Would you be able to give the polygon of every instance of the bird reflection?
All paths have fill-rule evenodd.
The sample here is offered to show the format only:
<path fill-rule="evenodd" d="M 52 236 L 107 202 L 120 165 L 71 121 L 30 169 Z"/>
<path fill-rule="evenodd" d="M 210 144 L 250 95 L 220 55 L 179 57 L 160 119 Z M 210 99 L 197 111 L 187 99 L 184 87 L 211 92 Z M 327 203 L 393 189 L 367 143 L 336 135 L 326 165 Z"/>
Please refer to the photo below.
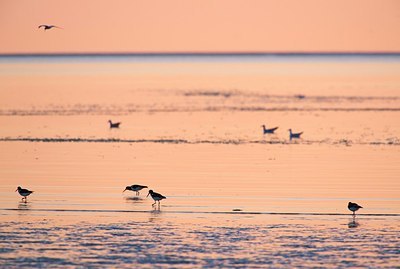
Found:
<path fill-rule="evenodd" d="M 18 210 L 30 210 L 31 208 L 31 203 L 29 203 L 25 201 L 20 201 L 18 204 Z"/>
<path fill-rule="evenodd" d="M 348 228 L 355 228 L 359 227 L 360 224 L 357 222 L 356 222 L 355 218 L 351 218 L 353 219 L 348 223 Z"/>
<path fill-rule="evenodd" d="M 162 213 L 160 209 L 155 209 L 149 212 L 152 214 L 150 215 L 149 222 L 156 222 L 160 220 L 161 216 Z"/>
<path fill-rule="evenodd" d="M 128 203 L 143 203 L 144 201 L 144 199 L 139 197 L 124 197 L 125 201 Z"/>

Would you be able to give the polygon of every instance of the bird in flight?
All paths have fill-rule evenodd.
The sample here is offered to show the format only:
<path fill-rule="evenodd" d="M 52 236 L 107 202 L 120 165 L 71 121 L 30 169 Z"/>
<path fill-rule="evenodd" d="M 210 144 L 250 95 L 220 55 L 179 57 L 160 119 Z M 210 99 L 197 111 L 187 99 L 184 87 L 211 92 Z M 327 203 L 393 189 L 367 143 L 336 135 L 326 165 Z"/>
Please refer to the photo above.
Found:
<path fill-rule="evenodd" d="M 39 28 L 43 27 L 45 31 L 50 29 L 55 28 L 63 29 L 63 28 L 53 25 L 39 25 L 38 28 Z"/>

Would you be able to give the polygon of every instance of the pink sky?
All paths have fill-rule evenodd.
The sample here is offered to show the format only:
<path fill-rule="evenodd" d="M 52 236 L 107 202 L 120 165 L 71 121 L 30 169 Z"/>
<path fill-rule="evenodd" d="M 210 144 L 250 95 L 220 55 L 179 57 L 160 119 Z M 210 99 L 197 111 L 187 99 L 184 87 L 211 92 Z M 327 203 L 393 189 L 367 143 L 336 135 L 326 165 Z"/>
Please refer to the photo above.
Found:
<path fill-rule="evenodd" d="M 59 52 L 185 52 L 263 51 L 400 51 L 400 1 L 396 0 L 231 0 L 116 0 L 112 1 L 96 0 L 81 1 L 27 0 L 0 0 L 0 53 Z M 65 28 L 46 31 L 36 29 L 39 24 L 54 24 Z"/>

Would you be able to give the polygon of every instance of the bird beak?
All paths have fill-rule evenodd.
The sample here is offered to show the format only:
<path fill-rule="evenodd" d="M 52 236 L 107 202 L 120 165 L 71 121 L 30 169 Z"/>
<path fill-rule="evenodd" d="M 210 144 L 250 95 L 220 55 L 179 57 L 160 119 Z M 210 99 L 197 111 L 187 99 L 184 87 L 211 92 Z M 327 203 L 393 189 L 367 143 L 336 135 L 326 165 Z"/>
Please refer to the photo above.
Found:
<path fill-rule="evenodd" d="M 148 193 L 146 197 L 148 197 L 150 193 Z"/>
<path fill-rule="evenodd" d="M 18 189 L 15 190 L 15 191 L 16 192 Z"/>
<path fill-rule="evenodd" d="M 124 189 L 123 193 L 124 192 L 128 189 Z"/>

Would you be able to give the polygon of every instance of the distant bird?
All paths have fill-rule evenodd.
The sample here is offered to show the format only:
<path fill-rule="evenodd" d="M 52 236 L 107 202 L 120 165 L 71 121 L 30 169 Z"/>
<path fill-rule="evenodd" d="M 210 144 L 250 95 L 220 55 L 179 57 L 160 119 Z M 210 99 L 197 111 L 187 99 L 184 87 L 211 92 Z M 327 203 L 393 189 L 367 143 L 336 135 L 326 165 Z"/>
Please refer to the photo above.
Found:
<path fill-rule="evenodd" d="M 110 125 L 110 129 L 113 128 L 119 128 L 119 127 L 121 123 L 122 122 L 118 122 L 114 123 L 110 120 L 108 121 Z"/>
<path fill-rule="evenodd" d="M 160 200 L 165 199 L 166 199 L 166 197 L 160 194 L 153 191 L 154 190 L 149 190 L 149 192 L 147 196 L 146 196 L 147 198 L 150 194 L 152 198 L 155 202 L 151 205 L 154 207 L 158 201 L 158 205 L 160 208 Z"/>
<path fill-rule="evenodd" d="M 279 127 L 269 128 L 271 129 L 266 129 L 266 126 L 264 125 L 262 125 L 263 129 L 263 134 L 271 134 L 275 132 L 275 130 L 279 129 L 277 128 Z"/>
<path fill-rule="evenodd" d="M 145 188 L 149 188 L 147 186 L 139 185 L 134 184 L 136 185 L 127 186 L 123 192 L 127 190 L 136 192 L 136 196 L 139 196 L 139 191 Z"/>
<path fill-rule="evenodd" d="M 364 208 L 356 203 L 349 202 L 348 205 L 348 209 L 353 212 L 353 216 L 355 217 L 355 211 L 356 211 L 361 208 Z"/>
<path fill-rule="evenodd" d="M 53 25 L 41 25 L 37 27 L 39 28 L 43 27 L 45 31 L 50 29 L 55 28 L 63 29 L 63 28 Z"/>
<path fill-rule="evenodd" d="M 18 188 L 14 191 L 18 191 L 18 193 L 22 196 L 23 196 L 22 200 L 26 199 L 25 200 L 26 203 L 27 196 L 28 196 L 32 193 L 34 192 L 26 189 L 22 189 L 19 185 Z"/>
<path fill-rule="evenodd" d="M 292 129 L 287 130 L 289 131 L 290 135 L 290 140 L 294 138 L 300 138 L 301 134 L 303 134 L 303 132 L 297 133 L 292 133 Z"/>

